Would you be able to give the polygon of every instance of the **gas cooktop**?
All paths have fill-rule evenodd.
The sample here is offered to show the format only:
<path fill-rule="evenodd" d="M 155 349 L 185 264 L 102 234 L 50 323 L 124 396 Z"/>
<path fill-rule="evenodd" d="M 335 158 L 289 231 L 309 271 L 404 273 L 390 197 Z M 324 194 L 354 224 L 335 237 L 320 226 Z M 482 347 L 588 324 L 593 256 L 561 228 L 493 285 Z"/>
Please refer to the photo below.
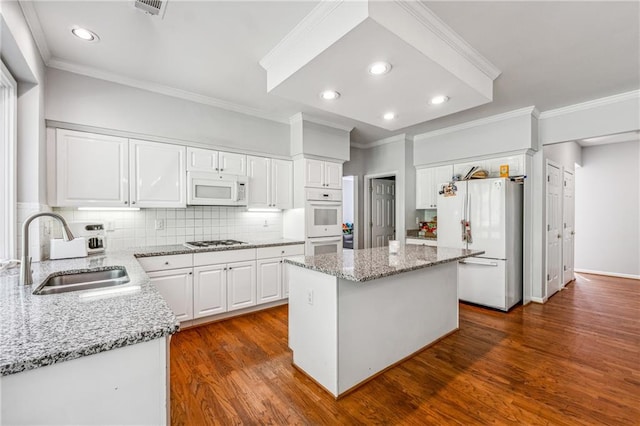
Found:
<path fill-rule="evenodd" d="M 230 239 L 224 240 L 199 241 L 187 242 L 184 243 L 185 246 L 191 248 L 205 248 L 221 246 L 228 246 L 248 244 L 248 243 L 241 241 Z"/>

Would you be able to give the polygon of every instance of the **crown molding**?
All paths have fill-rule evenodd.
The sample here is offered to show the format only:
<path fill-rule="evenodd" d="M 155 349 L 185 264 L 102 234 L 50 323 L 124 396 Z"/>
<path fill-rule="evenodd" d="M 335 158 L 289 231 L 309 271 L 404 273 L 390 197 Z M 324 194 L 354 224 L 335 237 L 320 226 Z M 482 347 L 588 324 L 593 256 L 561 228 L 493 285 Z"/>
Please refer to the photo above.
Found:
<path fill-rule="evenodd" d="M 131 78 L 122 75 L 101 70 L 91 67 L 84 66 L 69 62 L 56 58 L 52 58 L 47 64 L 49 67 L 111 82 L 128 86 L 164 95 L 182 99 L 210 106 L 255 117 L 285 124 L 289 124 L 288 120 L 279 114 L 273 114 L 257 109 L 230 102 L 159 84 Z"/>
<path fill-rule="evenodd" d="M 501 71 L 467 42 L 442 20 L 422 2 L 418 1 L 395 0 L 395 3 L 412 15 L 415 19 L 459 54 L 470 62 L 492 80 L 495 80 L 501 73 Z"/>
<path fill-rule="evenodd" d="M 18 3 L 22 11 L 29 28 L 42 58 L 46 65 L 50 61 L 52 56 L 38 16 L 32 1 L 19 0 Z"/>
<path fill-rule="evenodd" d="M 291 124 L 296 123 L 301 121 L 305 121 L 321 125 L 348 132 L 351 132 L 355 126 L 346 126 L 324 120 L 311 116 L 305 113 L 300 112 L 290 117 L 288 123 Z"/>
<path fill-rule="evenodd" d="M 451 133 L 462 130 L 476 127 L 516 117 L 525 116 L 535 116 L 536 107 L 532 106 L 527 107 L 487 117 L 440 129 L 434 131 L 412 136 L 414 141 L 419 141 L 442 135 Z"/>
<path fill-rule="evenodd" d="M 402 133 L 397 135 L 392 136 L 365 144 L 359 143 L 351 143 L 351 146 L 356 148 L 363 149 L 369 149 L 392 143 L 411 141 L 410 137 L 406 133 Z"/>
<path fill-rule="evenodd" d="M 541 120 L 549 118 L 586 110 L 597 107 L 609 105 L 624 101 L 636 99 L 636 100 L 640 100 L 640 90 L 635 90 L 633 91 L 627 92 L 580 103 L 542 112 L 539 117 Z"/>
<path fill-rule="evenodd" d="M 322 22 L 338 8 L 346 0 L 339 0 L 329 1 L 323 0 L 313 9 L 273 48 L 258 62 L 265 69 L 269 69 L 282 53 L 288 51 L 291 46 L 299 41 L 306 33 L 310 32 L 318 25 Z"/>

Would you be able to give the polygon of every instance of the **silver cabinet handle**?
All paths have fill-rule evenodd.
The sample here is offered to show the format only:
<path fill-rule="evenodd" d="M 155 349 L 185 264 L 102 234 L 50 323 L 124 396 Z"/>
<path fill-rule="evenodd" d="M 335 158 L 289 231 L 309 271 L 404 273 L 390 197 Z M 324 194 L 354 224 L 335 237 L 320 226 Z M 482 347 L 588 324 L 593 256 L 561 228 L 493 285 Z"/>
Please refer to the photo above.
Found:
<path fill-rule="evenodd" d="M 483 262 L 466 260 L 462 260 L 458 263 L 465 264 L 475 265 L 484 266 L 497 267 L 499 263 L 495 262 Z"/>
<path fill-rule="evenodd" d="M 169 265 L 169 262 L 167 261 L 163 264 L 168 265 Z"/>
<path fill-rule="evenodd" d="M 136 201 L 132 201 L 131 204 L 136 204 Z"/>
<path fill-rule="evenodd" d="M 128 201 L 124 201 L 125 206 L 127 203 L 128 205 Z"/>

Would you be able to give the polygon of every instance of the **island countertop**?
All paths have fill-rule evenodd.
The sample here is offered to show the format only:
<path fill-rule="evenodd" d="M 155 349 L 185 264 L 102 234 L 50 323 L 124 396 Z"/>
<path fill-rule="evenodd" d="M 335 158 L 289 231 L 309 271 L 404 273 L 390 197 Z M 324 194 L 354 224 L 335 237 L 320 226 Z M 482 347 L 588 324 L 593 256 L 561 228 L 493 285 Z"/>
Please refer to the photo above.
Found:
<path fill-rule="evenodd" d="M 390 254 L 388 247 L 358 250 L 352 250 L 344 251 L 342 255 L 334 254 L 329 254 L 313 256 L 297 256 L 284 259 L 284 262 L 338 277 L 350 281 L 361 282 L 373 280 L 406 272 L 433 266 L 483 254 L 483 251 L 451 248 L 424 246 L 405 245 L 400 247 L 398 254 Z"/>

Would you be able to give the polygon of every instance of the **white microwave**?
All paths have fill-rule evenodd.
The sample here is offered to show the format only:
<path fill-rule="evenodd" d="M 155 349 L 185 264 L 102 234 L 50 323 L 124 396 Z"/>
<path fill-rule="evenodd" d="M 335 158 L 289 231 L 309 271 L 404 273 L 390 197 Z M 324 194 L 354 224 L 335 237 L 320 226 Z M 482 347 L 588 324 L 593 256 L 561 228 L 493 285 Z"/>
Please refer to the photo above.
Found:
<path fill-rule="evenodd" d="M 187 173 L 187 205 L 235 206 L 247 206 L 247 178 L 243 176 L 229 175 L 205 172 L 197 172 L 191 171 Z"/>

